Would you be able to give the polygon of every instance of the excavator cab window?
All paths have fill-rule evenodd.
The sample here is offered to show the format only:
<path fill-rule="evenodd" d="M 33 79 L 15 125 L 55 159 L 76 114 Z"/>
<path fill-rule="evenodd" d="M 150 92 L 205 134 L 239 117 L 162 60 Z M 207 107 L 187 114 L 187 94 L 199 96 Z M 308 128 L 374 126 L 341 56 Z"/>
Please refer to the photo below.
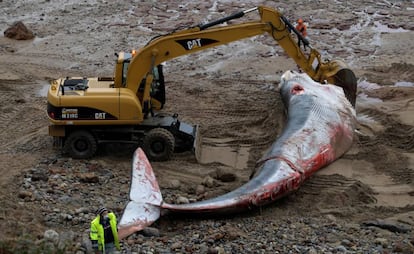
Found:
<path fill-rule="evenodd" d="M 126 60 L 123 62 L 122 77 L 122 83 L 124 87 L 125 87 L 127 75 L 128 68 L 129 66 L 130 60 Z"/>
<path fill-rule="evenodd" d="M 166 101 L 165 94 L 165 88 L 163 71 L 163 67 L 161 64 L 155 67 L 154 67 L 153 71 L 154 79 L 151 90 L 151 97 L 156 100 L 160 102 L 162 106 L 165 104 L 165 99 Z"/>
<path fill-rule="evenodd" d="M 160 65 L 154 67 L 152 71 L 153 77 L 153 83 L 151 89 L 151 97 L 156 100 L 160 102 L 162 106 L 165 104 L 165 88 L 163 71 L 163 67 L 160 63 Z M 130 56 L 127 56 L 125 60 L 123 61 L 122 72 L 122 80 L 123 88 L 124 86 L 125 88 L 128 71 L 129 66 L 131 58 Z M 144 78 L 141 82 L 138 90 L 138 94 L 143 93 L 145 85 L 146 80 Z"/>
<path fill-rule="evenodd" d="M 153 80 L 150 93 L 151 97 L 161 103 L 161 108 L 165 103 L 165 99 L 166 101 L 165 94 L 165 86 L 164 81 L 163 68 L 162 64 L 159 65 L 154 67 L 152 71 L 153 76 Z M 138 93 L 143 93 L 146 81 L 145 77 L 141 82 L 138 91 Z"/>

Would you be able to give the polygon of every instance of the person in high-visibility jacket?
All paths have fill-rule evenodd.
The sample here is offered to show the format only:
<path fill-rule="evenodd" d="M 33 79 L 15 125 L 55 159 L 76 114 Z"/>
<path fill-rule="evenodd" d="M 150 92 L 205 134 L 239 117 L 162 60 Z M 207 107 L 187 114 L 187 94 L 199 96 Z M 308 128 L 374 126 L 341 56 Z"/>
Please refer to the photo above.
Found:
<path fill-rule="evenodd" d="M 113 212 L 109 212 L 106 208 L 102 207 L 97 212 L 97 216 L 92 220 L 91 224 L 90 233 L 90 237 L 92 244 L 92 248 L 98 253 L 104 253 L 106 254 L 114 252 L 115 248 L 119 251 L 120 249 L 119 239 L 118 235 L 117 222 L 116 216 Z"/>

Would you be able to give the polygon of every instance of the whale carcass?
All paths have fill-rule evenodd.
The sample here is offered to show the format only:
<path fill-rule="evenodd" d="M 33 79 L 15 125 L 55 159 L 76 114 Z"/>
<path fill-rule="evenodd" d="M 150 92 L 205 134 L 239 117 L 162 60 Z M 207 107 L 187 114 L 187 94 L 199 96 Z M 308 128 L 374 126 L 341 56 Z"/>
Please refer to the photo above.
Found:
<path fill-rule="evenodd" d="M 282 75 L 279 87 L 280 94 L 287 111 L 287 122 L 278 138 L 267 151 L 258 163 L 260 165 L 255 175 L 247 183 L 228 193 L 211 199 L 187 204 L 170 204 L 163 202 L 161 192 L 152 168 L 143 151 L 139 148 L 134 152 L 132 178 L 130 192 L 130 201 L 125 209 L 120 222 L 120 227 L 134 226 L 134 231 L 139 230 L 149 225 L 159 218 L 162 209 L 173 212 L 207 214 L 238 212 L 260 206 L 268 204 L 298 189 L 305 180 L 318 170 L 331 163 L 344 154 L 352 146 L 356 122 L 355 111 L 351 103 L 347 100 L 341 87 L 327 84 L 321 84 L 312 80 L 307 74 L 288 71 Z"/>

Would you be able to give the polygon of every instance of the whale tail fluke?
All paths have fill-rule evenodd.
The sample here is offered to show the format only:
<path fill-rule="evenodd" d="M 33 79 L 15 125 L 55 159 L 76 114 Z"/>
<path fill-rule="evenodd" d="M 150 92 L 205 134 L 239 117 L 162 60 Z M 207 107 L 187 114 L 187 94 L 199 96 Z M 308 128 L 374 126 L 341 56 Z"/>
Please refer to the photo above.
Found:
<path fill-rule="evenodd" d="M 130 234 L 136 231 L 139 231 L 155 222 L 160 216 L 162 198 L 159 186 L 154 173 L 152 167 L 145 154 L 141 148 L 137 148 L 133 155 L 132 170 L 132 179 L 130 189 L 129 201 L 122 215 L 119 225 L 120 231 L 122 228 Z"/>

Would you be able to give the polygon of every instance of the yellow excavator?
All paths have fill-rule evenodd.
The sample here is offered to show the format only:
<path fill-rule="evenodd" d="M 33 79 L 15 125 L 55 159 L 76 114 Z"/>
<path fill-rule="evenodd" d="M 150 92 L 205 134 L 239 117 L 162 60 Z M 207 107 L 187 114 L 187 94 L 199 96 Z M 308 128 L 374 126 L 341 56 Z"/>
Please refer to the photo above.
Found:
<path fill-rule="evenodd" d="M 355 106 L 357 80 L 353 72 L 341 60 L 323 61 L 319 52 L 312 46 L 278 10 L 261 6 L 235 13 L 231 15 L 211 22 L 180 30 L 154 38 L 136 52 L 119 52 L 117 59 L 114 76 L 91 78 L 68 77 L 52 81 L 48 93 L 48 103 L 47 112 L 50 120 L 49 135 L 54 137 L 55 144 L 61 146 L 66 153 L 75 158 L 90 158 L 96 153 L 99 143 L 119 142 L 132 143 L 142 146 L 149 159 L 155 161 L 168 160 L 174 152 L 191 150 L 198 154 L 199 137 L 199 127 L 180 121 L 177 114 L 169 115 L 158 113 L 165 103 L 165 89 L 162 63 L 174 58 L 246 38 L 267 33 L 276 41 L 304 72 L 316 81 L 329 83 L 342 87 L 349 101 Z M 227 24 L 228 21 L 240 18 L 246 14 L 257 10 L 261 18 L 256 21 L 249 21 L 238 24 Z M 311 51 L 306 54 L 299 45 L 299 41 Z"/>

